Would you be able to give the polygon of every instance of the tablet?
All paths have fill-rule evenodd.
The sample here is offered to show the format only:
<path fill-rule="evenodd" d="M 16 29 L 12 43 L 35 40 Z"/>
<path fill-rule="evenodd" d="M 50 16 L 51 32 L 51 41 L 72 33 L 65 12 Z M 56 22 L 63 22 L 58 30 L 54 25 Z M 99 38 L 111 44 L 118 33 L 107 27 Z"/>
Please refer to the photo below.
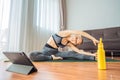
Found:
<path fill-rule="evenodd" d="M 29 58 L 28 58 L 24 52 L 3 52 L 3 53 L 10 61 L 11 63 L 12 61 L 12 65 L 9 66 L 7 70 L 8 71 L 20 73 L 25 74 L 29 74 L 33 72 L 37 72 L 37 69 L 33 64 Z"/>

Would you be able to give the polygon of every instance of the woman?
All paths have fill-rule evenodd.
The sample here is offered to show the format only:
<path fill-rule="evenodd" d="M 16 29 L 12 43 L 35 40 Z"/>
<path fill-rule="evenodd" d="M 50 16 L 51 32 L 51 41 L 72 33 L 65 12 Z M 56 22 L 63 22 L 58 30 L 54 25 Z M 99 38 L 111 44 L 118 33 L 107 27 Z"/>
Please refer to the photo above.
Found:
<path fill-rule="evenodd" d="M 41 52 L 37 51 L 31 52 L 30 55 L 31 60 L 35 61 L 39 61 L 52 60 L 64 59 L 69 58 L 73 58 L 83 60 L 85 59 L 90 60 L 95 60 L 95 58 L 96 54 L 95 54 L 88 52 L 83 51 L 85 50 L 79 49 L 75 46 L 78 45 L 82 44 L 83 41 L 81 36 L 85 37 L 93 41 L 94 45 L 96 45 L 99 41 L 97 40 L 93 37 L 87 33 L 82 31 L 72 30 L 63 30 L 65 31 L 61 31 L 56 34 L 52 35 L 47 42 L 44 47 L 42 51 Z M 64 48 L 62 47 L 64 47 L 67 46 L 71 48 L 73 50 L 71 51 L 61 52 L 57 49 L 60 47 Z"/>

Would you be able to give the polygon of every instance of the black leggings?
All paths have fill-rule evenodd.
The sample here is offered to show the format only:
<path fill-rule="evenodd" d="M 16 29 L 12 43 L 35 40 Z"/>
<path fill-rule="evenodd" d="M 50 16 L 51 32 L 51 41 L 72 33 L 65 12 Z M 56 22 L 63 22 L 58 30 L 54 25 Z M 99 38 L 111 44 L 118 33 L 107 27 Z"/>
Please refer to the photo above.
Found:
<path fill-rule="evenodd" d="M 59 52 L 58 49 L 50 48 L 52 47 L 47 47 L 45 46 L 41 52 L 39 51 L 35 51 L 30 53 L 30 59 L 34 61 L 40 61 L 53 60 L 51 56 L 52 55 L 54 55 L 58 57 L 62 57 L 64 59 L 69 59 L 70 58 L 82 60 L 95 60 L 93 56 L 90 56 L 82 54 L 77 53 L 73 51 Z"/>

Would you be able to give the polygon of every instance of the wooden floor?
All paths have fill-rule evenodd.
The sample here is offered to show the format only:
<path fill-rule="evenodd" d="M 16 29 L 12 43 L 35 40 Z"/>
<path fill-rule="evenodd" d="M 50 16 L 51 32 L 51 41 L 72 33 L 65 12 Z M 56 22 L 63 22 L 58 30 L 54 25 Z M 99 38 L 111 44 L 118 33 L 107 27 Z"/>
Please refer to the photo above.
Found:
<path fill-rule="evenodd" d="M 33 64 L 37 67 L 38 71 L 38 72 L 33 73 L 29 75 L 26 75 L 15 73 L 10 72 L 6 71 L 6 68 L 9 66 L 10 62 L 0 62 L 0 80 L 120 80 L 120 62 L 107 62 L 107 70 L 98 70 L 97 67 L 97 62 L 34 62 Z"/>

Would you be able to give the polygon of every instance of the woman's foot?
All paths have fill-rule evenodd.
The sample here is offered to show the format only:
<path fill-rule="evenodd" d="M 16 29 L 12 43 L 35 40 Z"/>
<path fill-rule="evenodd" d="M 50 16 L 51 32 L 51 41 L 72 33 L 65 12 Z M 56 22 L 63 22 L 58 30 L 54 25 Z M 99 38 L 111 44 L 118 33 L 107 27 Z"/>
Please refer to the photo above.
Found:
<path fill-rule="evenodd" d="M 54 61 L 55 60 L 62 60 L 64 58 L 60 57 L 57 57 L 53 55 L 51 55 Z"/>

